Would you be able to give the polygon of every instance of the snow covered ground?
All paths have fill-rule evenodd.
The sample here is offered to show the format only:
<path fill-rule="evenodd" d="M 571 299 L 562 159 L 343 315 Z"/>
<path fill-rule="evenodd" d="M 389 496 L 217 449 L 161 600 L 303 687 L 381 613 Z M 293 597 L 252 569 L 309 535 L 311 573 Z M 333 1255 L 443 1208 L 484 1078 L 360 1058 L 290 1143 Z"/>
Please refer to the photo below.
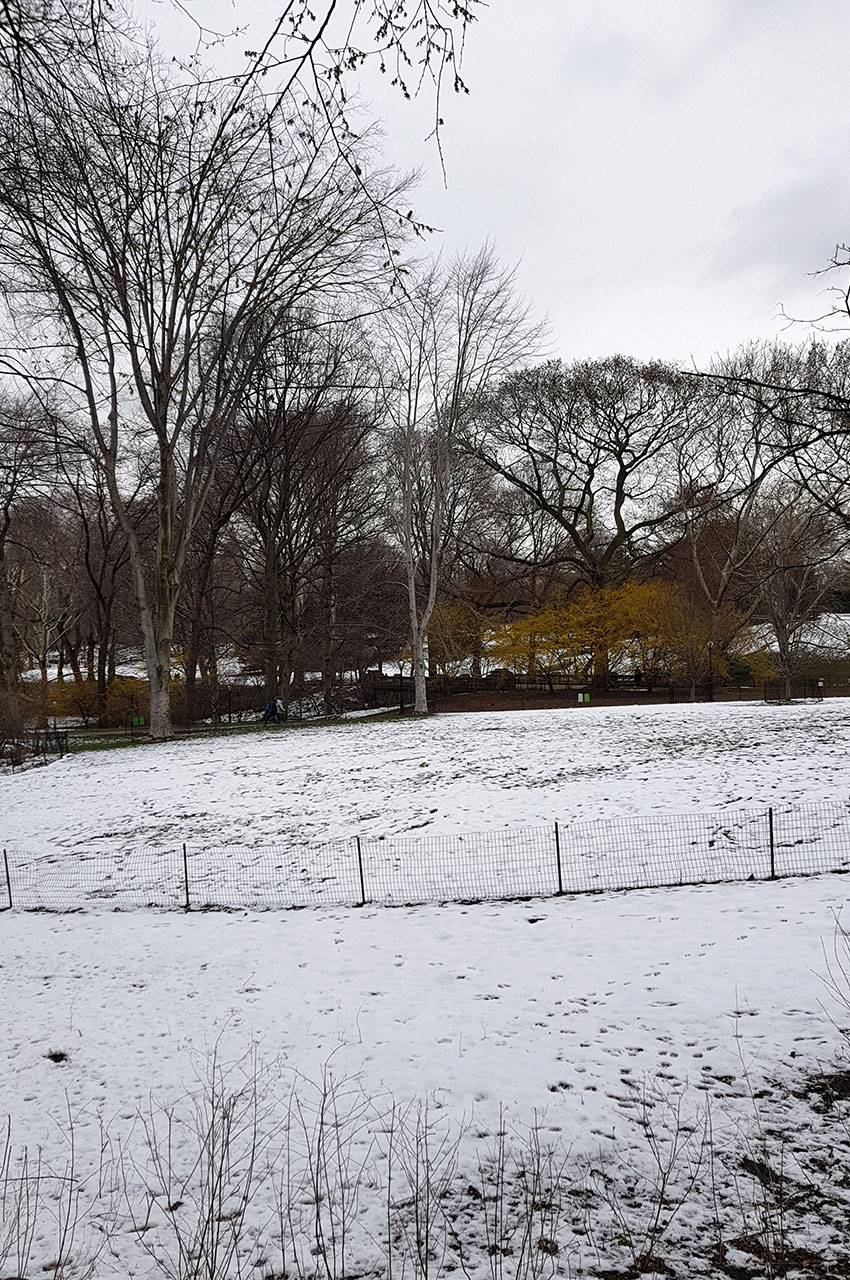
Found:
<path fill-rule="evenodd" d="M 240 1224 L 240 1275 L 384 1276 L 390 1241 L 397 1273 L 426 1278 L 416 1251 L 416 1214 L 425 1203 L 411 1153 L 445 1154 L 446 1178 L 437 1185 L 431 1280 L 457 1269 L 482 1280 L 586 1274 L 707 1276 L 775 1274 L 845 1276 L 850 1265 L 847 1103 L 825 1106 L 817 1075 L 834 1071 L 849 1013 L 829 989 L 830 974 L 846 992 L 833 952 L 836 923 L 850 891 L 846 877 L 825 876 L 514 903 L 273 913 L 109 912 L 0 915 L 0 1116 L 9 1113 L 13 1149 L 42 1147 L 46 1170 L 66 1169 L 68 1123 L 73 1124 L 80 1217 L 70 1248 L 52 1216 L 68 1183 L 46 1180 L 26 1271 L 0 1246 L 0 1276 L 35 1275 L 70 1252 L 64 1278 L 176 1275 L 177 1237 L 198 1220 L 198 1111 L 212 1056 L 260 1100 L 262 1147 L 244 1223 L 238 1212 L 239 1155 L 215 1221 Z M 372 834 L 410 832 L 426 818 L 434 831 L 489 830 L 564 819 L 847 799 L 848 703 L 786 708 L 747 705 L 563 711 L 322 728 L 83 756 L 2 780 L 4 844 L 71 859 L 94 839 L 119 849 L 199 831 L 214 842 L 331 839 L 358 827 Z M 335 1078 L 331 1157 L 343 1147 L 347 1174 L 318 1194 L 306 1151 L 315 1151 L 323 1072 Z M 529 1248 L 517 1227 L 504 1249 L 491 1240 L 498 1196 L 492 1154 L 501 1133 L 520 1150 L 521 1171 L 506 1158 L 505 1222 L 533 1219 Z M 349 1203 L 344 1260 L 329 1269 L 314 1227 L 319 1216 L 341 1250 L 342 1204 Z M 536 1142 L 520 1136 L 536 1123 L 538 1143 L 554 1149 L 531 1205 L 525 1201 Z M 660 1197 L 652 1190 L 659 1170 L 677 1140 L 679 1149 Z M 151 1159 L 150 1137 L 164 1150 L 171 1122 L 171 1163 Z M 247 1129 L 236 1126 L 232 1146 L 244 1153 Z M 661 1202 L 661 1231 L 652 1232 L 653 1204 Z M 710 1114 L 712 1161 L 703 1143 Z"/>
<path fill-rule="evenodd" d="M 257 846 L 403 834 L 443 834 L 545 825 L 557 818 L 563 821 L 840 799 L 850 797 L 850 698 L 830 702 L 780 707 L 741 703 L 571 709 L 474 715 L 456 714 L 420 721 L 360 721 L 339 726 L 270 727 L 264 732 L 70 756 L 46 768 L 0 778 L 2 844 L 31 853 L 108 848 L 120 851 L 178 843 Z"/>
<path fill-rule="evenodd" d="M 841 745 L 850 703 L 782 708 L 740 703 L 708 707 L 590 708 L 292 729 L 71 757 L 47 770 L 19 775 L 9 783 L 4 830 L 12 901 L 29 907 L 120 906 L 306 906 L 382 902 L 389 904 L 550 895 L 559 890 L 610 889 L 731 879 L 850 869 L 850 816 L 845 757 Z"/>
<path fill-rule="evenodd" d="M 48 916 L 11 913 L 1 920 L 4 1036 L 0 1052 L 0 1109 L 11 1114 L 15 1141 L 42 1146 L 51 1164 L 62 1168 L 66 1116 L 74 1117 L 78 1171 L 91 1194 L 104 1145 L 123 1143 L 131 1154 L 130 1187 L 153 1183 L 137 1112 L 176 1102 L 202 1079 L 213 1051 L 221 1063 L 243 1062 L 253 1045 L 269 1071 L 262 1092 L 281 1108 L 293 1083 L 309 1108 L 326 1062 L 349 1095 L 355 1082 L 373 1108 L 351 1147 L 358 1162 L 385 1133 L 390 1094 L 398 1104 L 429 1096 L 433 1117 L 452 1134 L 467 1126 L 459 1157 L 461 1190 L 478 1181 L 476 1152 L 490 1148 L 501 1127 L 514 1134 L 538 1117 L 543 1142 L 558 1142 L 578 1172 L 583 1154 L 640 1171 L 647 1161 L 640 1122 L 644 1088 L 663 1131 L 672 1105 L 698 1127 L 710 1102 L 722 1199 L 739 1195 L 756 1116 L 772 1138 L 770 1159 L 799 1182 L 801 1174 L 784 1142 L 809 1155 L 826 1155 L 837 1136 L 808 1100 L 793 1098 L 808 1076 L 832 1062 L 840 1038 L 831 1018 L 840 1013 L 824 983 L 835 918 L 848 896 L 845 879 L 824 879 L 651 891 L 532 904 L 191 917 L 153 913 Z M 702 1170 L 700 1188 L 659 1255 L 675 1261 L 688 1247 L 692 1274 L 717 1274 L 710 1249 L 708 1171 Z M 352 1275 L 375 1270 L 384 1209 L 378 1160 L 352 1234 Z M 96 1275 L 156 1275 L 130 1222 L 122 1196 L 111 1246 Z M 560 1267 L 593 1264 L 581 1202 L 570 1202 L 557 1227 Z M 258 1193 L 250 1259 L 280 1257 L 270 1226 L 272 1190 L 265 1184 Z M 798 1245 L 842 1244 L 840 1225 L 804 1222 Z M 50 1218 L 44 1218 L 34 1254 L 42 1265 L 56 1252 Z M 87 1234 L 108 1214 L 102 1207 L 78 1234 L 80 1266 L 91 1247 Z M 612 1243 L 607 1262 L 623 1261 L 623 1249 Z M 808 1164 L 805 1179 L 829 1180 Z"/>

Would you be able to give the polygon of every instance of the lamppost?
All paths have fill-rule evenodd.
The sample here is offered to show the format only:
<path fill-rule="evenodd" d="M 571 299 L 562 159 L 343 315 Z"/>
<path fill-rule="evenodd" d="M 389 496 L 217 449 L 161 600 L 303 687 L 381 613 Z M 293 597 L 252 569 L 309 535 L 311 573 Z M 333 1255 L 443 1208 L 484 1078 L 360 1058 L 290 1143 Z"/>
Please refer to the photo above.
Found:
<path fill-rule="evenodd" d="M 708 657 L 708 666 L 709 686 L 708 701 L 714 702 L 713 673 L 713 640 L 709 639 L 707 643 Z"/>

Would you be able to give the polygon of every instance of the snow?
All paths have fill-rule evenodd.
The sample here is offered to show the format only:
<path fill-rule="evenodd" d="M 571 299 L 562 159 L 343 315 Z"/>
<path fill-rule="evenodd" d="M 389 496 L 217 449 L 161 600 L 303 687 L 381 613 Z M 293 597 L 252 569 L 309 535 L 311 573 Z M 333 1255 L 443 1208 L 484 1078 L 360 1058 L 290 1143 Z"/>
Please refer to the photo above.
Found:
<path fill-rule="evenodd" d="M 850 615 L 826 612 L 821 614 L 815 619 L 802 622 L 794 635 L 794 646 L 799 650 L 808 651 L 826 659 L 844 660 L 850 651 Z M 764 634 L 766 645 L 775 644 L 775 635 L 765 627 Z"/>
<path fill-rule="evenodd" d="M 611 1087 L 622 1073 L 665 1070 L 679 1082 L 741 1072 L 734 1037 L 736 1008 L 743 1011 L 747 1052 L 765 1065 L 787 1059 L 793 1050 L 813 1058 L 829 1056 L 836 1036 L 823 1000 L 821 941 L 831 939 L 834 917 L 848 897 L 846 880 L 828 876 L 816 881 L 687 888 L 531 903 L 230 916 L 149 914 L 38 916 L 12 913 L 3 920 L 3 976 L 10 1024 L 4 1049 L 4 1105 L 46 1139 L 45 1115 L 61 1112 L 66 1094 L 74 1109 L 92 1107 L 108 1116 L 149 1094 L 179 1090 L 188 1046 L 213 1048 L 231 1061 L 256 1042 L 264 1054 L 314 1078 L 330 1055 L 339 1074 L 357 1076 L 376 1094 L 387 1089 L 401 1097 L 436 1091 L 460 1113 L 468 1109 L 492 1126 L 492 1106 L 502 1102 L 521 1116 L 543 1108 L 576 1139 L 613 1119 L 605 1097 L 583 1098 L 575 1115 L 548 1091 L 559 1080 L 581 1094 L 591 1082 Z M 42 1056 L 58 1046 L 70 1060 L 61 1072 Z"/>
<path fill-rule="evenodd" d="M 12 914 L 3 920 L 2 986 L 7 1030 L 0 1054 L 2 1109 L 12 1115 L 14 1136 L 59 1158 L 58 1126 L 72 1113 L 80 1166 L 94 1165 L 105 1127 L 140 1159 L 141 1138 L 130 1117 L 154 1098 L 172 1103 L 203 1074 L 204 1056 L 215 1052 L 221 1062 L 243 1062 L 251 1046 L 271 1065 L 275 1091 L 284 1096 L 293 1081 L 303 1094 L 329 1061 L 337 1079 L 352 1081 L 378 1106 L 391 1095 L 401 1103 L 428 1095 L 444 1121 L 467 1130 L 462 1159 L 468 1181 L 475 1149 L 489 1143 L 503 1122 L 518 1128 L 539 1116 L 543 1138 L 581 1152 L 602 1148 L 640 1157 L 635 1107 L 645 1080 L 684 1094 L 689 1111 L 711 1098 L 715 1131 L 729 1143 L 751 1112 L 750 1097 L 780 1072 L 794 1081 L 834 1056 L 836 1042 L 821 946 L 831 942 L 834 915 L 846 900 L 846 881 L 828 876 L 817 880 L 669 890 L 528 904 L 239 916 L 149 914 L 38 916 Z M 151 1275 L 125 1223 L 116 1244 L 115 1275 Z M 785 1121 L 818 1132 L 810 1108 L 799 1102 Z M 58 1066 L 45 1055 L 67 1053 Z"/>
<path fill-rule="evenodd" d="M 332 1071 L 342 1097 L 369 1103 L 350 1133 L 353 1157 L 367 1169 L 351 1234 L 349 1275 L 379 1273 L 387 1168 L 380 1158 L 390 1103 L 427 1098 L 435 1124 L 459 1137 L 459 1173 L 448 1201 L 472 1247 L 480 1236 L 465 1188 L 479 1180 L 478 1160 L 502 1129 L 512 1135 L 537 1120 L 543 1140 L 570 1150 L 570 1170 L 609 1161 L 630 1186 L 647 1161 L 640 1098 L 659 1117 L 669 1105 L 698 1120 L 710 1102 L 719 1201 L 732 1221 L 750 1192 L 739 1163 L 757 1127 L 798 1179 L 797 1155 L 809 1187 L 829 1179 L 811 1163 L 819 1155 L 839 1160 L 843 1129 L 811 1106 L 805 1080 L 834 1062 L 847 1014 L 828 989 L 836 922 L 848 898 L 847 877 L 825 876 L 509 903 L 273 913 L 88 912 L 61 915 L 8 912 L 0 916 L 0 1115 L 10 1114 L 14 1143 L 43 1147 L 46 1163 L 61 1168 L 69 1114 L 90 1218 L 81 1223 L 67 1280 L 77 1280 L 107 1218 L 110 1244 L 91 1273 L 101 1280 L 160 1274 L 144 1244 L 167 1238 L 163 1205 L 149 1234 L 133 1230 L 128 1206 L 152 1180 L 139 1111 L 161 1119 L 160 1104 L 180 1108 L 209 1072 L 209 1057 L 251 1073 L 250 1052 L 256 1051 L 271 1160 L 293 1088 L 309 1113 L 324 1071 Z M 469 829 L 496 832 L 562 817 L 590 818 L 848 799 L 848 703 L 779 707 L 746 704 L 569 710 L 318 727 L 81 756 L 3 780 L 4 844 L 68 859 L 96 842 L 119 851 L 146 841 L 172 842 L 188 831 L 218 842 L 333 839 L 359 829 L 372 835 Z M 660 1249 L 677 1275 L 722 1275 L 710 1252 L 711 1194 L 704 1176 Z M 261 1278 L 283 1270 L 271 1225 L 273 1180 L 260 1180 L 252 1203 L 250 1268 Z M 582 1231 L 579 1193 L 558 1226 L 557 1274 L 586 1274 L 598 1255 Z M 801 1218 L 796 1243 L 838 1256 L 846 1246 L 847 1197 L 832 1211 Z M 126 1187 L 108 1213 L 97 1206 L 95 1170 L 122 1146 Z M 597 1206 L 599 1266 L 626 1268 L 630 1259 L 603 1204 Z M 55 1258 L 55 1234 L 47 1219 L 36 1231 L 29 1275 Z M 492 1278 L 486 1250 L 471 1248 L 469 1275 Z M 759 1268 L 743 1247 L 729 1248 L 728 1261 Z"/>
<path fill-rule="evenodd" d="M 198 846 L 292 844 L 416 833 L 430 835 L 499 830 L 599 818 L 844 799 L 850 796 L 850 699 L 777 707 L 745 702 L 601 708 L 581 707 L 531 712 L 448 715 L 427 720 L 363 721 L 334 726 L 272 726 L 236 736 L 74 755 L 43 769 L 3 778 L 3 843 L 30 854 L 106 847 L 117 851 L 187 842 Z"/>

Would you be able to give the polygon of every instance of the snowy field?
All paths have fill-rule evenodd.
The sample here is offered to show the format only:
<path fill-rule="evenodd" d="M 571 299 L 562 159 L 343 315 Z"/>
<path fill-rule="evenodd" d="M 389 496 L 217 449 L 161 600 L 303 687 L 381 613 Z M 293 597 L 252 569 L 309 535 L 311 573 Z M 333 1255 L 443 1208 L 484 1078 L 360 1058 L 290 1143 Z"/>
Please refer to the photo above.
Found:
<path fill-rule="evenodd" d="M 602 817 L 844 799 L 850 794 L 850 698 L 782 708 L 743 703 L 554 710 L 471 715 L 454 714 L 423 721 L 359 721 L 335 727 L 273 728 L 257 734 L 71 756 L 47 768 L 1 778 L 3 844 L 34 853 L 106 847 L 121 850 L 186 841 L 196 845 L 306 844 L 341 838 L 482 831 Z"/>
<path fill-rule="evenodd" d="M 843 740 L 850 703 L 843 702 L 777 709 L 751 704 L 641 708 L 577 709 L 315 727 L 82 755 L 9 780 L 3 838 L 9 862 L 11 901 L 33 908 L 180 906 L 272 907 L 461 901 L 713 881 L 850 869 L 850 811 Z"/>
<path fill-rule="evenodd" d="M 826 1104 L 818 1079 L 839 1069 L 848 1012 L 831 988 L 847 993 L 834 952 L 836 922 L 850 890 L 845 876 L 467 906 L 189 915 L 151 911 L 0 915 L 0 1114 L 12 1118 L 5 1202 L 0 1132 L 0 1276 L 188 1277 L 179 1253 L 201 1221 L 214 1221 L 236 1251 L 215 1276 L 360 1278 L 394 1273 L 429 1280 L 454 1271 L 486 1280 L 555 1275 L 761 1276 L 850 1274 L 847 1103 Z M 847 800 L 850 703 L 780 708 L 749 705 L 560 711 L 345 726 L 82 756 L 2 780 L 4 845 L 71 858 L 96 843 L 120 849 L 181 839 L 266 843 L 414 832 L 426 820 L 434 831 L 493 830 L 569 819 Z M 43 1174 L 67 1174 L 69 1126 L 75 1139 L 74 1182 L 44 1177 L 25 1270 L 7 1242 L 22 1145 L 43 1150 Z M 203 1173 L 227 1112 L 232 1148 L 222 1195 L 203 1216 Z M 260 1137 L 246 1212 L 239 1210 L 251 1116 L 257 1099 Z M 216 1103 L 209 1089 L 213 1057 L 227 1075 Z M 430 1203 L 429 1263 L 416 1251 Z M 73 1234 L 62 1191 L 78 1188 Z M 314 1160 L 321 1131 L 326 1160 Z M 426 1150 L 433 1177 L 421 1177 Z"/>

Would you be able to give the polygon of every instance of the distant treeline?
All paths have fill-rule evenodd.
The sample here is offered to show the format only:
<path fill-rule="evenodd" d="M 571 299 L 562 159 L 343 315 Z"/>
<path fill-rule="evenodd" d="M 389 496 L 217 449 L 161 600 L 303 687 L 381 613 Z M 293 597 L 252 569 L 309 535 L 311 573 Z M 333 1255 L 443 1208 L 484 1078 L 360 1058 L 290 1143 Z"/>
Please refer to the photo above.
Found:
<path fill-rule="evenodd" d="M 56 653 L 60 680 L 86 687 L 103 718 L 122 650 L 141 652 L 148 680 L 150 736 L 171 735 L 174 662 L 182 666 L 181 713 L 192 719 L 198 681 L 214 689 L 223 655 L 260 674 L 263 696 L 291 700 L 315 670 L 329 709 L 342 672 L 363 671 L 406 653 L 422 713 L 427 667 L 476 670 L 486 660 L 527 672 L 584 668 L 600 679 L 621 652 L 647 672 L 695 682 L 744 662 L 792 676 L 805 623 L 846 591 L 850 344 L 749 347 L 701 374 L 620 356 L 578 363 L 541 359 L 542 333 L 490 246 L 450 262 L 411 256 L 421 237 L 405 178 L 378 165 L 367 130 L 350 128 L 342 82 L 358 55 L 352 47 L 322 74 L 301 75 L 319 44 L 291 63 L 255 57 L 235 79 L 177 66 L 120 8 L 49 3 L 21 8 L 0 42 L 0 276 L 4 300 L 2 358 L 7 377 L 0 401 L 0 664 L 3 720 L 13 724 L 39 713 L 20 675 L 35 665 L 45 686 Z M 449 26 L 419 4 L 415 59 L 422 63 Z"/>

